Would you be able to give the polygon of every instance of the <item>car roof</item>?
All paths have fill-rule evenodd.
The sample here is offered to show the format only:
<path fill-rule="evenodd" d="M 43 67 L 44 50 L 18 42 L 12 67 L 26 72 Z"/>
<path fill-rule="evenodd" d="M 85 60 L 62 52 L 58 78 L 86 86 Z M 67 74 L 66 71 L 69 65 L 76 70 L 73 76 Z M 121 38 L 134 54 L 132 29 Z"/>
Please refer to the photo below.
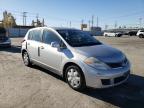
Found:
<path fill-rule="evenodd" d="M 52 27 L 52 29 L 57 30 L 77 30 L 79 29 L 65 27 Z"/>
<path fill-rule="evenodd" d="M 65 27 L 37 27 L 35 28 L 30 29 L 30 31 L 40 29 L 45 29 L 43 28 L 47 29 L 60 30 L 80 30 L 78 29 Z"/>

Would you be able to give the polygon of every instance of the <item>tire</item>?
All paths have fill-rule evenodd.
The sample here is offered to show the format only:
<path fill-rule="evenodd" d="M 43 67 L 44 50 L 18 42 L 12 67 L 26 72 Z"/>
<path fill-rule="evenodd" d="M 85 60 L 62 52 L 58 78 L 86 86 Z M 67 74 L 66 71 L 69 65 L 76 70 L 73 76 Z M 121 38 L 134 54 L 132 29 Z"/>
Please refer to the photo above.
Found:
<path fill-rule="evenodd" d="M 140 34 L 139 37 L 140 38 L 144 38 L 144 35 Z"/>
<path fill-rule="evenodd" d="M 86 89 L 85 79 L 83 73 L 79 67 L 74 65 L 70 65 L 72 66 L 68 66 L 65 73 L 66 74 L 65 77 L 66 75 L 66 80 L 69 86 L 73 89 L 77 91 L 82 91 L 85 87 Z"/>
<path fill-rule="evenodd" d="M 25 67 L 26 66 L 30 67 L 32 65 L 30 61 L 28 53 L 26 51 L 24 52 L 23 52 L 22 56 Z"/>
<path fill-rule="evenodd" d="M 119 34 L 118 37 L 122 37 L 122 34 Z"/>
<path fill-rule="evenodd" d="M 107 33 L 106 35 L 105 33 L 105 37 L 108 37 Z"/>

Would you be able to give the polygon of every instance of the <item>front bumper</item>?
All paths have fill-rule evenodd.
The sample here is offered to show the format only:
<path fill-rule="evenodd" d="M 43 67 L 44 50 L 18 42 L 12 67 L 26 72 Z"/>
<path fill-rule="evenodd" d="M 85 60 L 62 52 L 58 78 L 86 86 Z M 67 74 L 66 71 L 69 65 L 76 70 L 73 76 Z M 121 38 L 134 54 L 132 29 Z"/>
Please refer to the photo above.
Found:
<path fill-rule="evenodd" d="M 11 42 L 0 42 L 0 46 L 4 47 L 11 46 Z"/>
<path fill-rule="evenodd" d="M 94 68 L 87 65 L 84 65 L 84 72 L 85 76 L 86 84 L 88 87 L 97 88 L 107 88 L 111 87 L 116 86 L 123 83 L 129 78 L 130 72 L 130 64 L 127 65 L 127 66 L 119 68 L 106 70 L 98 70 Z"/>

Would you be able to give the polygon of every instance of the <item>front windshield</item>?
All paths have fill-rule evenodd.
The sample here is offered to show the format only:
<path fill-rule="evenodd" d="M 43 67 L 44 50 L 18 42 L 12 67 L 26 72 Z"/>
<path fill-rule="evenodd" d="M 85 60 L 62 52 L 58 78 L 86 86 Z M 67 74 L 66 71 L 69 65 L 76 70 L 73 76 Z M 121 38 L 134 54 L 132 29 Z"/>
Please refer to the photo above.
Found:
<path fill-rule="evenodd" d="M 88 46 L 98 45 L 102 44 L 88 33 L 84 32 L 80 30 L 57 30 L 58 33 L 65 39 L 67 43 L 73 47 L 77 47 Z"/>

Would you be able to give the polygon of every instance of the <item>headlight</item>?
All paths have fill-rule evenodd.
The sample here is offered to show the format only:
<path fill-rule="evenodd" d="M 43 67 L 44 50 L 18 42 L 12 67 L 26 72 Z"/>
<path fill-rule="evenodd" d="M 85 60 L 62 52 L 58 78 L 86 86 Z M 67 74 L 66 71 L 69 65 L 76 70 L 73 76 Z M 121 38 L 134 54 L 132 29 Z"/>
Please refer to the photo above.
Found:
<path fill-rule="evenodd" d="M 97 69 L 101 69 L 105 70 L 109 69 L 109 66 L 108 66 L 104 63 L 93 57 L 91 57 L 86 59 L 85 58 L 84 63 L 85 63 L 90 66 Z"/>

